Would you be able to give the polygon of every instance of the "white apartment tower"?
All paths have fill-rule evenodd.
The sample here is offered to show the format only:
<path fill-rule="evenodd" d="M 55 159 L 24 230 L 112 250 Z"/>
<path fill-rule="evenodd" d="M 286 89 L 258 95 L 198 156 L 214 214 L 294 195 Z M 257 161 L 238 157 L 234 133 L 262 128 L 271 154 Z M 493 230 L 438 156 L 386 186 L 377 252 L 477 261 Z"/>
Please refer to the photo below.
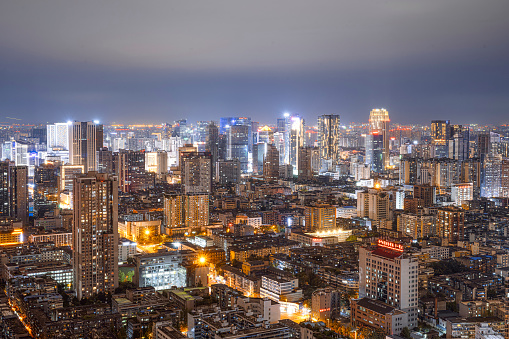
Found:
<path fill-rule="evenodd" d="M 402 245 L 379 239 L 376 247 L 361 247 L 359 250 L 359 298 L 366 297 L 372 299 L 379 300 L 408 313 L 408 320 L 410 328 L 417 326 L 418 292 L 418 260 L 413 256 L 405 253 Z"/>

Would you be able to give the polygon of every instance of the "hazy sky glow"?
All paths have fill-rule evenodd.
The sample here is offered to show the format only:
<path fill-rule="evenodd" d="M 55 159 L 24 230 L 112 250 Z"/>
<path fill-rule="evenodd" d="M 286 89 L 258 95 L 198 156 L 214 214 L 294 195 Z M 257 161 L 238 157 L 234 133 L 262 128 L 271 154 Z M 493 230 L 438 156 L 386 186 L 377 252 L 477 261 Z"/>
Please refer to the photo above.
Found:
<path fill-rule="evenodd" d="M 313 124 L 319 114 L 339 113 L 343 123 L 368 120 L 370 108 L 385 107 L 390 111 L 392 122 L 428 124 L 431 119 L 447 118 L 459 123 L 484 122 L 488 123 L 509 122 L 509 1 L 448 0 L 444 1 L 313 1 L 289 0 L 267 1 L 142 1 L 136 0 L 88 1 L 12 1 L 0 0 L 0 121 L 4 123 L 6 117 L 18 117 L 27 122 L 65 121 L 70 119 L 149 123 L 169 122 L 186 117 L 192 121 L 217 119 L 221 116 L 250 116 L 261 122 L 274 122 L 276 116 L 285 111 L 301 114 Z"/>

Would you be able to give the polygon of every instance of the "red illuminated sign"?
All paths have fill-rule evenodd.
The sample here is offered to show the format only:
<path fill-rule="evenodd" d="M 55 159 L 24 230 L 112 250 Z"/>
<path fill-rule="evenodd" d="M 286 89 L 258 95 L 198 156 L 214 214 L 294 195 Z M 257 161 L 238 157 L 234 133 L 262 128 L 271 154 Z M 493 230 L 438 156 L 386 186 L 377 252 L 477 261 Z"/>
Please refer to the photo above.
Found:
<path fill-rule="evenodd" d="M 403 245 L 388 241 L 379 239 L 377 245 L 380 247 L 386 248 L 397 251 L 403 252 L 404 250 Z"/>

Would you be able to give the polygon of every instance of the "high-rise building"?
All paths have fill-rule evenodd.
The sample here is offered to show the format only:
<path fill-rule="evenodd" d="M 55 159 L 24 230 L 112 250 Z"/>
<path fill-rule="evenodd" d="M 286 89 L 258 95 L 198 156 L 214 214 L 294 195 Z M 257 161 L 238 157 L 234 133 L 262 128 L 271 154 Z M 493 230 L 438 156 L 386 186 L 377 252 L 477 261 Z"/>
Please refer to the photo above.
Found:
<path fill-rule="evenodd" d="M 70 124 L 68 133 L 69 141 L 69 161 L 71 165 L 84 165 L 85 172 L 92 171 L 96 171 L 97 167 L 96 153 L 102 146 L 103 141 L 102 138 L 102 125 L 97 124 L 94 122 L 81 122 L 75 121 Z"/>
<path fill-rule="evenodd" d="M 28 166 L 10 166 L 9 172 L 10 186 L 9 185 L 10 193 L 9 201 L 10 211 L 10 217 L 22 221 L 23 225 L 28 225 L 29 217 L 29 205 L 28 182 Z"/>
<path fill-rule="evenodd" d="M 309 180 L 313 179 L 313 172 L 311 164 L 313 148 L 311 147 L 299 147 L 298 164 L 298 169 L 297 167 L 298 175 L 298 180 Z"/>
<path fill-rule="evenodd" d="M 285 152 L 286 164 L 291 164 L 294 169 L 294 175 L 298 175 L 299 151 L 300 148 L 305 146 L 304 141 L 305 124 L 304 119 L 297 116 L 291 116 L 289 120 L 289 124 L 287 128 L 287 132 L 288 136 L 287 143 L 285 147 Z"/>
<path fill-rule="evenodd" d="M 491 150 L 491 137 L 490 133 L 479 133 L 477 139 L 477 155 L 480 159 L 489 154 L 490 154 Z"/>
<path fill-rule="evenodd" d="M 44 216 L 44 213 L 53 211 L 57 205 L 58 201 L 59 176 L 58 178 L 59 167 L 57 163 L 48 162 L 36 167 L 35 166 L 34 184 L 35 182 L 34 193 L 34 208 L 40 217 Z"/>
<path fill-rule="evenodd" d="M 145 168 L 145 151 L 120 150 L 119 152 L 114 154 L 114 163 L 115 175 L 118 176 L 119 186 L 122 192 L 134 192 L 146 189 L 151 185 L 151 177 L 147 176 Z"/>
<path fill-rule="evenodd" d="M 98 171 L 99 173 L 112 174 L 114 173 L 113 158 L 113 152 L 109 151 L 107 147 L 101 147 L 97 152 L 97 163 Z"/>
<path fill-rule="evenodd" d="M 239 183 L 241 176 L 240 162 L 237 158 L 233 160 L 221 160 L 216 163 L 216 169 L 215 171 L 216 175 L 215 179 L 220 185 L 235 183 Z"/>
<path fill-rule="evenodd" d="M 482 156 L 483 160 L 481 168 L 481 182 L 480 193 L 481 197 L 491 198 L 494 197 L 501 197 L 502 177 L 502 165 L 503 159 L 501 155 L 486 154 Z"/>
<path fill-rule="evenodd" d="M 305 216 L 305 228 L 307 232 L 312 232 L 330 230 L 336 230 L 336 208 L 328 204 L 317 204 L 312 206 L 305 206 L 304 214 Z"/>
<path fill-rule="evenodd" d="M 118 284 L 118 181 L 116 177 L 95 172 L 90 172 L 74 179 L 73 199 L 74 203 L 73 238 L 74 288 L 78 299 L 87 298 L 101 292 L 106 293 L 113 293 Z"/>
<path fill-rule="evenodd" d="M 211 154 L 212 170 L 212 176 L 215 177 L 215 170 L 216 164 L 219 158 L 219 146 L 220 142 L 219 137 L 219 129 L 215 122 L 211 121 L 207 127 L 206 141 L 206 145 L 205 150 Z"/>
<path fill-rule="evenodd" d="M 10 190 L 9 191 L 10 183 L 10 160 L 0 161 L 0 217 L 8 217 L 10 214 L 10 209 L 9 204 L 10 200 L 9 196 Z"/>
<path fill-rule="evenodd" d="M 387 169 L 390 163 L 389 152 L 389 139 L 390 141 L 389 130 L 390 120 L 388 111 L 382 108 L 383 109 L 374 109 L 370 112 L 369 123 L 369 135 L 374 136 L 381 135 L 381 146 L 383 170 Z M 377 142 L 373 141 L 373 150 L 380 149 L 379 145 L 379 137 L 375 138 Z M 367 155 L 371 150 L 366 148 Z M 378 156 L 375 153 L 373 156 L 374 157 Z M 370 164 L 372 162 L 367 162 Z"/>
<path fill-rule="evenodd" d="M 279 153 L 275 145 L 269 144 L 268 146 L 266 155 L 264 161 L 264 179 L 268 182 L 276 182 L 279 177 Z"/>
<path fill-rule="evenodd" d="M 451 242 L 456 242 L 463 239 L 464 231 L 464 211 L 461 209 L 453 207 L 443 207 L 437 209 L 436 226 L 437 232 L 439 237 L 448 239 Z"/>
<path fill-rule="evenodd" d="M 318 141 L 320 153 L 320 158 L 328 160 L 332 160 L 333 164 L 336 165 L 338 161 L 339 154 L 340 134 L 340 115 L 322 115 L 318 117 Z"/>
<path fill-rule="evenodd" d="M 460 125 L 451 125 L 451 136 L 448 142 L 449 148 L 448 152 L 449 154 L 449 158 L 461 161 L 464 161 L 469 158 L 469 131 L 468 127 L 464 127 Z"/>
<path fill-rule="evenodd" d="M 384 139 L 384 135 L 379 133 L 378 131 L 375 131 L 366 136 L 366 162 L 371 165 L 371 169 L 373 172 L 380 173 L 384 171 L 384 148 L 383 143 Z"/>
<path fill-rule="evenodd" d="M 501 170 L 501 189 L 500 196 L 505 198 L 509 198 L 509 160 L 505 159 L 502 161 Z"/>
<path fill-rule="evenodd" d="M 359 192 L 357 198 L 357 216 L 363 218 L 367 218 L 371 219 L 378 225 L 387 220 L 391 220 L 390 205 L 390 195 L 386 192 L 375 189 L 369 189 L 368 192 Z"/>
<path fill-rule="evenodd" d="M 418 301 L 418 261 L 416 257 L 410 254 L 405 253 L 402 245 L 379 239 L 376 247 L 361 247 L 359 250 L 359 296 L 381 301 L 408 313 L 408 326 L 413 327 L 417 325 Z"/>
<path fill-rule="evenodd" d="M 185 152 L 181 158 L 181 181 L 184 188 L 184 194 L 210 194 L 212 190 L 212 175 L 211 152 Z"/>
<path fill-rule="evenodd" d="M 70 123 L 56 123 L 47 125 L 47 147 L 48 151 L 54 149 L 65 150 L 69 150 L 69 127 Z"/>
<path fill-rule="evenodd" d="M 242 125 L 234 125 L 227 128 L 228 141 L 227 148 L 227 160 L 239 159 L 241 165 L 241 169 L 242 173 L 247 173 L 248 169 L 249 157 L 249 130 L 248 126 Z"/>
<path fill-rule="evenodd" d="M 195 230 L 200 230 L 209 224 L 209 195 L 205 194 L 190 195 L 168 194 L 165 197 L 164 202 L 165 224 L 168 230 L 168 233 L 174 234 L 172 230 L 179 229 L 188 231 Z"/>
<path fill-rule="evenodd" d="M 145 171 L 158 174 L 164 174 L 168 173 L 168 155 L 166 151 L 159 150 L 154 152 L 145 152 Z"/>
<path fill-rule="evenodd" d="M 253 145 L 252 160 L 252 170 L 253 174 L 258 175 L 263 175 L 264 171 L 263 164 L 264 166 L 264 159 L 265 159 L 268 148 L 268 144 L 266 143 L 257 143 Z"/>
<path fill-rule="evenodd" d="M 471 200 L 473 200 L 473 184 L 471 183 L 463 183 L 459 184 L 454 184 L 451 189 L 451 199 L 454 203 L 454 205 L 459 206 L 461 206 Z"/>
<path fill-rule="evenodd" d="M 219 134 L 227 134 L 229 133 L 228 129 L 233 126 L 247 126 L 247 132 L 248 143 L 247 141 L 248 148 L 248 152 L 252 152 L 253 138 L 251 117 L 220 117 Z"/>
<path fill-rule="evenodd" d="M 405 235 L 411 237 L 416 240 L 429 236 L 432 236 L 436 234 L 435 225 L 435 219 L 433 215 L 420 215 L 409 213 L 403 213 L 398 215 L 397 222 L 397 230 L 401 232 Z"/>
<path fill-rule="evenodd" d="M 441 158 L 448 157 L 448 153 L 449 149 L 448 144 L 450 137 L 451 139 L 451 135 L 450 120 L 433 120 L 431 123 L 431 130 L 432 144 L 434 152 L 434 157 Z"/>
<path fill-rule="evenodd" d="M 423 207 L 428 207 L 433 206 L 436 202 L 436 188 L 432 186 L 428 185 L 414 185 L 413 190 L 413 197 L 417 199 L 421 199 L 423 203 Z"/>

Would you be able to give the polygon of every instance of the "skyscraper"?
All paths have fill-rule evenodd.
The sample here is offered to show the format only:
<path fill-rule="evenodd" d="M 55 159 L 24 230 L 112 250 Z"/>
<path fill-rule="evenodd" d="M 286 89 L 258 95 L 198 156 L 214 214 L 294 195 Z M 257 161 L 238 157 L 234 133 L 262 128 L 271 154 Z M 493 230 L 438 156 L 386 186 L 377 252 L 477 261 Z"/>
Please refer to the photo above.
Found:
<path fill-rule="evenodd" d="M 118 284 L 118 181 L 116 177 L 95 172 L 89 172 L 74 180 L 74 191 L 73 254 L 75 291 L 78 299 L 87 298 L 101 292 L 108 293 L 113 293 Z"/>
<path fill-rule="evenodd" d="M 320 157 L 327 160 L 332 159 L 333 164 L 336 165 L 338 160 L 339 153 L 340 133 L 340 115 L 322 115 L 318 117 L 318 140 L 320 153 Z"/>
<path fill-rule="evenodd" d="M 390 125 L 389 112 L 383 108 L 381 109 L 374 109 L 370 112 L 369 125 L 369 134 L 367 138 L 368 140 L 371 136 L 377 141 L 373 140 L 371 147 L 366 141 L 366 151 L 367 163 L 371 165 L 374 160 L 374 157 L 378 155 L 373 153 L 375 149 L 374 147 L 380 143 L 379 138 L 381 138 L 381 147 L 383 170 L 384 170 L 388 167 L 390 163 L 389 152 L 389 123 Z M 380 137 L 374 138 L 376 136 L 382 136 Z"/>
<path fill-rule="evenodd" d="M 64 150 L 69 150 L 69 123 L 56 123 L 47 125 L 47 145 L 48 151 L 54 148 Z"/>
<path fill-rule="evenodd" d="M 206 141 L 206 145 L 205 150 L 210 152 L 211 156 L 212 166 L 212 175 L 215 176 L 215 170 L 216 164 L 219 158 L 219 146 L 220 142 L 219 137 L 219 129 L 215 122 L 211 121 L 207 127 Z"/>
<path fill-rule="evenodd" d="M 9 205 L 9 191 L 10 181 L 9 177 L 10 165 L 10 160 L 0 161 L 0 217 L 8 217 L 10 212 Z"/>
<path fill-rule="evenodd" d="M 227 128 L 228 141 L 227 148 L 227 160 L 239 159 L 241 165 L 241 169 L 242 173 L 246 173 L 248 170 L 248 164 L 249 160 L 248 156 L 249 142 L 249 130 L 248 126 L 242 125 L 234 125 Z"/>
<path fill-rule="evenodd" d="M 448 145 L 449 139 L 451 138 L 451 134 L 450 121 L 448 120 L 433 120 L 431 123 L 431 130 L 432 144 L 434 153 L 434 157 L 441 158 L 448 157 L 449 146 Z"/>
<path fill-rule="evenodd" d="M 290 117 L 288 121 L 287 131 L 288 139 L 286 140 L 285 153 L 285 159 L 287 164 L 291 164 L 294 169 L 294 174 L 298 174 L 297 171 L 299 159 L 299 149 L 305 146 L 304 141 L 304 136 L 305 124 L 304 119 L 296 115 Z"/>
<path fill-rule="evenodd" d="M 449 157 L 452 159 L 463 161 L 469 158 L 469 131 L 468 127 L 464 127 L 460 125 L 452 125 L 451 128 L 451 136 L 449 140 L 448 139 L 449 151 L 448 149 Z"/>
<path fill-rule="evenodd" d="M 21 220 L 24 225 L 28 225 L 29 217 L 29 205 L 28 182 L 28 166 L 10 166 L 9 172 L 10 188 L 9 186 L 10 194 L 9 200 L 10 212 L 10 216 L 15 219 Z"/>
<path fill-rule="evenodd" d="M 267 147 L 267 152 L 264 161 L 264 170 L 263 174 L 264 178 L 267 182 L 274 182 L 278 180 L 279 176 L 279 153 L 276 146 L 269 144 Z"/>
<path fill-rule="evenodd" d="M 212 173 L 211 154 L 208 152 L 185 152 L 181 158 L 182 163 L 181 166 L 181 182 L 184 187 L 184 194 L 210 194 L 212 190 Z"/>
<path fill-rule="evenodd" d="M 94 122 L 82 122 L 74 121 L 69 126 L 69 161 L 71 165 L 84 165 L 85 172 L 91 171 L 95 171 L 97 168 L 96 152 L 99 150 L 98 145 L 102 146 L 103 141 L 102 138 L 102 125 L 97 124 Z"/>

